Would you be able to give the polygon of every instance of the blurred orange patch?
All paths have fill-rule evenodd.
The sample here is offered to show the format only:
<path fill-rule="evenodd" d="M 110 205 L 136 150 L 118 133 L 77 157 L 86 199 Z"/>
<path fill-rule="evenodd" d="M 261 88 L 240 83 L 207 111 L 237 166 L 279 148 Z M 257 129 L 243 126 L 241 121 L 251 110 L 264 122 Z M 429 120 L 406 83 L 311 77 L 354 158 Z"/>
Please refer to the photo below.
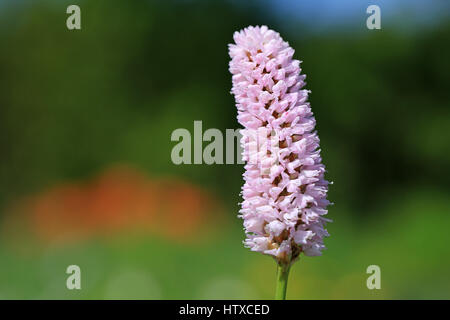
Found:
<path fill-rule="evenodd" d="M 22 234 L 28 230 L 45 243 L 63 243 L 81 240 L 94 236 L 103 236 L 131 230 L 161 235 L 174 239 L 184 240 L 198 238 L 199 233 L 215 227 L 222 216 L 221 207 L 211 194 L 192 184 L 178 179 L 152 180 L 137 170 L 124 166 L 117 166 L 109 169 L 90 181 L 82 182 L 71 182 L 56 186 L 44 192 L 21 199 L 7 211 L 4 226 L 8 234 L 14 234 L 17 229 Z"/>

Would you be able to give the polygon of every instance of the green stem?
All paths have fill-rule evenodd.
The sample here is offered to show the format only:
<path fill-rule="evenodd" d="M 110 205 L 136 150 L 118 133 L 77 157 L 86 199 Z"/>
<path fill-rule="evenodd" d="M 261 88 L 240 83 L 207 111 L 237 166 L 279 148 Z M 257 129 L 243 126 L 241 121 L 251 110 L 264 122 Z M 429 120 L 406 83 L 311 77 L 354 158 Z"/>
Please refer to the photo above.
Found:
<path fill-rule="evenodd" d="M 286 294 L 288 279 L 289 271 L 290 267 L 289 265 L 277 263 L 277 278 L 276 287 L 275 300 L 285 300 L 286 298 Z"/>

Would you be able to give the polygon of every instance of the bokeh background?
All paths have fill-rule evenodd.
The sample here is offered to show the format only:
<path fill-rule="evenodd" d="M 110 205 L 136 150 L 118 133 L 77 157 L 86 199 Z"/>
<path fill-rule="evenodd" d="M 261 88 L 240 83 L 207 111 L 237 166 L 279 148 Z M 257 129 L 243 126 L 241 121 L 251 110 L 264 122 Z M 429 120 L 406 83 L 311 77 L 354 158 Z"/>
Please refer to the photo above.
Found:
<path fill-rule="evenodd" d="M 269 299 L 274 296 L 275 264 L 271 258 L 250 252 L 241 245 L 244 235 L 237 215 L 243 165 L 174 165 L 171 161 L 171 132 L 179 127 L 193 131 L 193 120 L 203 120 L 203 128 L 238 128 L 228 65 L 227 44 L 231 42 L 233 32 L 249 25 L 264 24 L 276 30 L 296 49 L 296 58 L 302 60 L 321 143 L 323 158 L 328 170 L 327 179 L 334 181 L 328 197 L 332 202 L 327 249 L 322 257 L 302 258 L 292 269 L 288 291 L 289 299 L 450 299 L 450 166 L 450 58 L 450 5 L 448 1 L 306 1 L 284 0 L 260 1 L 126 1 L 122 0 L 70 1 L 0 0 L 0 299 L 100 299 L 119 298 L 142 299 Z M 82 31 L 68 31 L 66 8 L 70 3 L 81 6 Z M 65 268 L 72 264 L 81 266 L 82 290 L 67 290 Z M 381 6 L 382 30 L 366 29 L 366 9 L 371 3 Z M 381 266 L 381 290 L 366 289 L 366 267 L 373 264 Z"/>

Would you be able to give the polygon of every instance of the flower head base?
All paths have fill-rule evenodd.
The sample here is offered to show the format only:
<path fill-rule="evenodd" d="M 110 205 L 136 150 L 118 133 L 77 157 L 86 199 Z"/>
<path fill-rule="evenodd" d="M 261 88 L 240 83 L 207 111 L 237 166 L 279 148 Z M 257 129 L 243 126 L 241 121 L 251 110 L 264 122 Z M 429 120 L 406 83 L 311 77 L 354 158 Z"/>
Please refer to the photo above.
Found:
<path fill-rule="evenodd" d="M 240 215 L 243 219 L 247 237 L 244 243 L 251 250 L 274 256 L 281 263 L 291 263 L 297 259 L 301 252 L 309 256 L 321 255 L 321 251 L 325 248 L 323 238 L 329 235 L 324 227 L 329 219 L 323 218 L 327 213 L 326 207 L 331 203 L 326 199 L 329 184 L 324 178 L 325 167 L 321 162 L 318 137 L 315 131 L 315 119 L 307 100 L 309 91 L 303 90 L 305 75 L 300 74 L 300 61 L 293 59 L 294 50 L 274 31 L 263 27 L 249 27 L 234 34 L 235 44 L 229 44 L 229 53 L 232 59 L 230 63 L 233 85 L 232 92 L 235 96 L 239 123 L 243 125 L 242 136 L 243 158 L 246 162 L 244 177 L 245 183 L 242 189 L 243 200 Z"/>

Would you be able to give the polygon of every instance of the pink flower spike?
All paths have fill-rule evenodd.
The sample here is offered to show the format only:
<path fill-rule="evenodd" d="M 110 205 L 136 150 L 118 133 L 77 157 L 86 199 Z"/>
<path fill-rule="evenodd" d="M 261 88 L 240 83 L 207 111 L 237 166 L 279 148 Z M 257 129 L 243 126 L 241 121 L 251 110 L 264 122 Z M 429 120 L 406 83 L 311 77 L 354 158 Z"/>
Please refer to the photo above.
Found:
<path fill-rule="evenodd" d="M 243 199 L 240 215 L 243 219 L 247 237 L 243 244 L 253 251 L 257 251 L 274 257 L 280 265 L 289 266 L 303 253 L 308 256 L 318 256 L 325 247 L 322 239 L 329 235 L 325 229 L 328 200 L 326 200 L 329 182 L 324 179 L 325 168 L 320 155 L 319 139 L 315 130 L 315 120 L 308 101 L 309 90 L 303 90 L 305 75 L 301 74 L 300 61 L 293 59 L 294 51 L 277 33 L 265 26 L 249 27 L 233 34 L 235 43 L 229 45 L 230 62 L 229 69 L 232 74 L 232 93 L 235 97 L 238 112 L 237 119 L 243 126 L 241 144 L 243 148 L 243 158 L 246 162 L 242 192 Z"/>

